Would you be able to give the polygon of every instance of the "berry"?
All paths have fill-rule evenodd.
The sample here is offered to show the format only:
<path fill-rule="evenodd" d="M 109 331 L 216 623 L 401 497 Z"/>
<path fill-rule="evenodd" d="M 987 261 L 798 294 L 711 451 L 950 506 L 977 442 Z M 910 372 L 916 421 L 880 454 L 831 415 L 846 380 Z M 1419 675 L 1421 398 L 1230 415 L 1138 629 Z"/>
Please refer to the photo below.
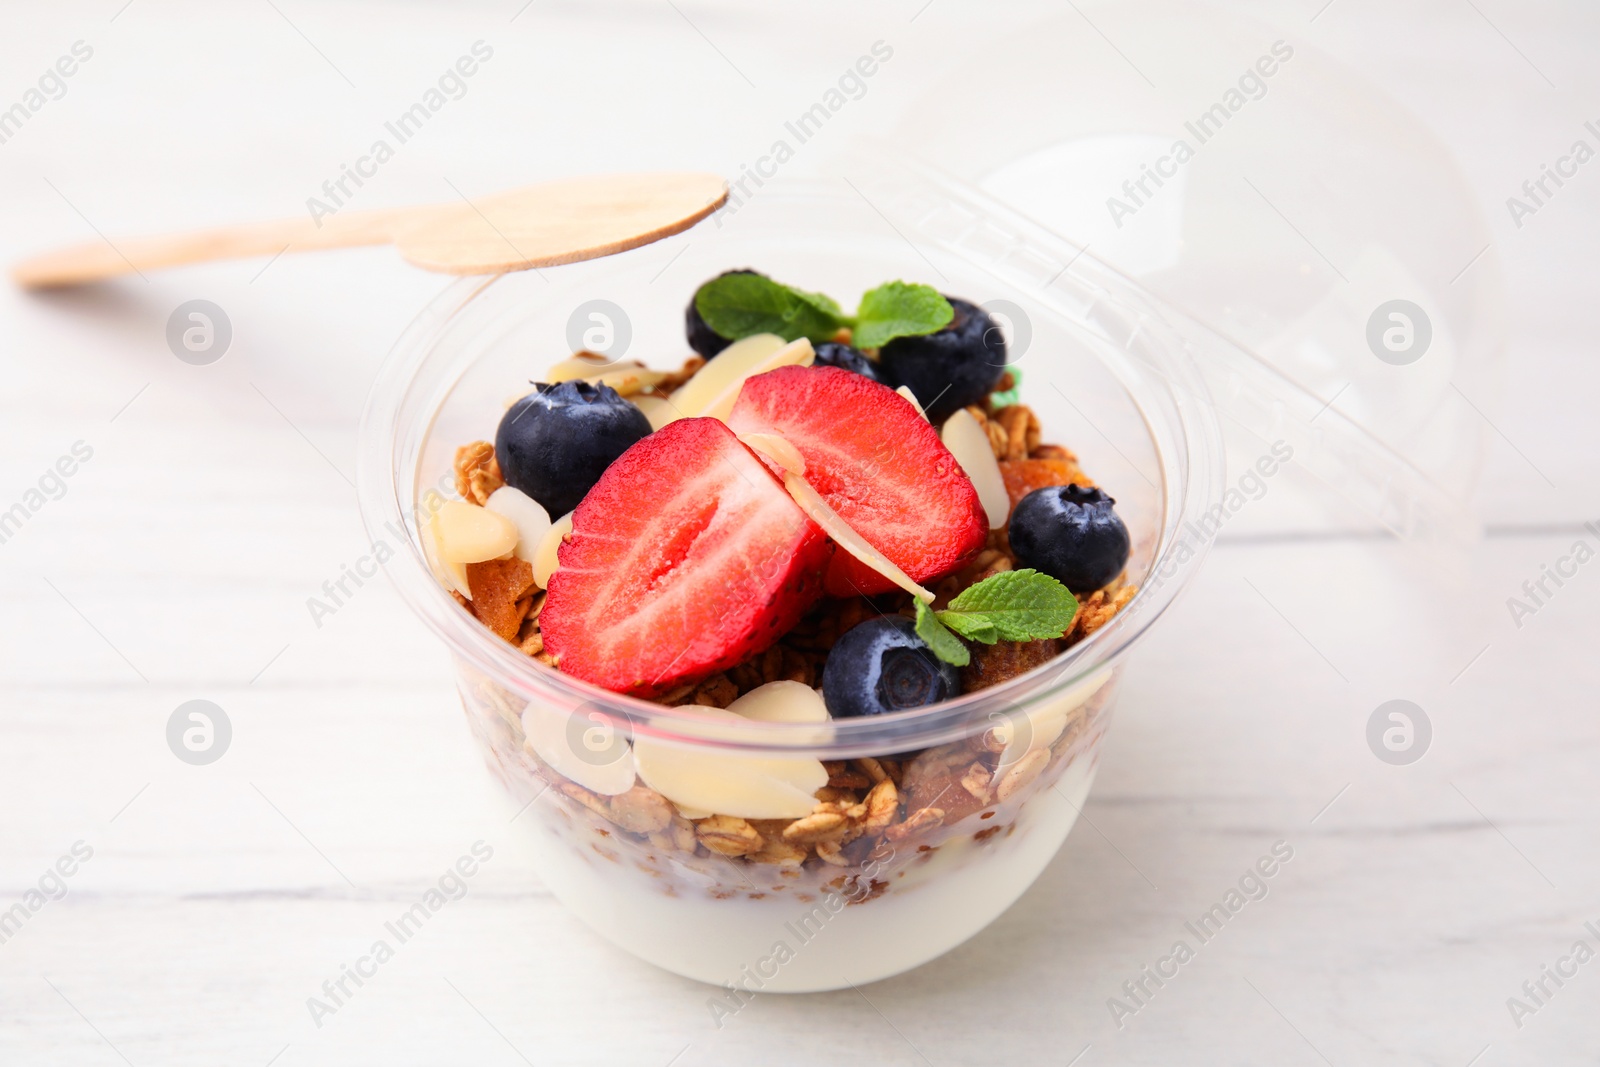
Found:
<path fill-rule="evenodd" d="M 852 372 L 874 381 L 881 381 L 877 367 L 857 349 L 851 346 L 834 342 L 824 342 L 815 346 L 814 366 L 830 366 Z"/>
<path fill-rule="evenodd" d="M 559 567 L 551 577 L 540 622 L 546 646 L 563 672 L 617 692 L 650 697 L 733 666 L 765 650 L 793 626 L 821 595 L 821 576 L 833 549 L 822 530 L 807 517 L 764 464 L 717 419 L 692 418 L 676 421 L 634 445 L 611 465 L 572 515 L 572 532 L 558 550 Z"/>
<path fill-rule="evenodd" d="M 1025 496 L 1012 511 L 1009 533 L 1010 545 L 1019 564 L 1053 576 L 1074 592 L 1099 590 L 1121 574 L 1130 553 L 1130 538 L 1126 526 L 1113 509 L 1115 501 L 1099 489 L 1072 485 L 1038 489 Z"/>
<path fill-rule="evenodd" d="M 692 350 L 708 360 L 718 354 L 735 340 L 716 334 L 702 318 L 696 306 L 698 288 L 687 305 L 685 315 L 687 341 Z M 738 274 L 759 274 L 749 268 L 723 272 L 718 278 Z"/>
<path fill-rule="evenodd" d="M 609 386 L 574 380 L 552 385 L 537 382 L 534 392 L 515 402 L 501 419 L 495 438 L 495 454 L 505 481 L 538 502 L 553 519 L 572 511 L 615 459 L 652 430 L 643 413 Z"/>
<path fill-rule="evenodd" d="M 915 633 L 914 624 L 901 615 L 866 620 L 845 633 L 829 652 L 823 671 L 822 688 L 827 709 L 834 718 L 878 715 L 925 706 L 952 698 L 960 694 L 959 674 L 953 666 L 938 659 Z"/>
<path fill-rule="evenodd" d="M 748 378 L 728 420 L 735 433 L 774 433 L 786 438 L 805 459 L 805 478 L 849 526 L 917 582 L 924 583 L 949 573 L 973 558 L 986 543 L 989 524 L 974 486 L 931 426 L 906 399 L 886 386 L 835 367 L 789 366 Z M 829 566 L 824 588 L 832 596 L 870 595 L 895 588 L 888 579 L 845 552 L 837 552 Z"/>
<path fill-rule="evenodd" d="M 986 311 L 964 300 L 946 297 L 955 311 L 951 323 L 932 334 L 894 338 L 879 352 L 880 378 L 886 382 L 909 387 L 933 423 L 938 425 L 956 411 L 981 402 L 994 388 L 1006 367 L 1006 345 L 1001 331 Z"/>

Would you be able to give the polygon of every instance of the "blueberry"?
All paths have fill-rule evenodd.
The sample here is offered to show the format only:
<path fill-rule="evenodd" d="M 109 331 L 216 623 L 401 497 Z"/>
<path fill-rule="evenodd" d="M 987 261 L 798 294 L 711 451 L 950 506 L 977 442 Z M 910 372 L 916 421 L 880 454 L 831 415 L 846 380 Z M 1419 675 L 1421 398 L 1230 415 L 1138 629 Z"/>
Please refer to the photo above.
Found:
<path fill-rule="evenodd" d="M 652 430 L 648 420 L 640 410 L 608 386 L 574 380 L 552 385 L 537 382 L 536 391 L 515 402 L 502 418 L 496 434 L 495 453 L 506 483 L 534 498 L 555 519 L 572 511 L 616 458 Z"/>
<path fill-rule="evenodd" d="M 696 307 L 698 289 L 687 305 L 685 316 L 687 341 L 692 350 L 708 360 L 717 355 L 733 341 L 715 333 L 704 320 Z M 724 272 L 718 278 L 730 275 L 747 274 L 756 275 L 760 273 L 749 269 L 738 269 Z"/>
<path fill-rule="evenodd" d="M 940 424 L 957 410 L 979 403 L 993 390 L 1006 366 L 1006 345 L 1000 329 L 986 311 L 959 298 L 947 297 L 954 310 L 953 320 L 933 334 L 897 338 L 884 345 L 879 354 L 880 379 L 887 384 L 908 386 L 935 425 Z"/>
<path fill-rule="evenodd" d="M 814 366 L 832 366 L 855 373 L 874 381 L 880 381 L 877 367 L 858 350 L 851 346 L 834 342 L 823 342 L 815 346 Z"/>
<path fill-rule="evenodd" d="M 829 653 L 823 671 L 822 685 L 825 704 L 835 718 L 877 715 L 929 705 L 955 697 L 960 693 L 959 674 L 953 666 L 938 659 L 915 633 L 913 622 L 899 615 L 875 618 L 859 624 L 841 636 Z"/>
<path fill-rule="evenodd" d="M 1074 485 L 1041 488 L 1026 495 L 1013 510 L 1009 530 L 1010 546 L 1019 564 L 1053 576 L 1074 592 L 1099 590 L 1121 574 L 1131 549 L 1127 528 L 1112 507 L 1116 502 L 1101 490 Z"/>

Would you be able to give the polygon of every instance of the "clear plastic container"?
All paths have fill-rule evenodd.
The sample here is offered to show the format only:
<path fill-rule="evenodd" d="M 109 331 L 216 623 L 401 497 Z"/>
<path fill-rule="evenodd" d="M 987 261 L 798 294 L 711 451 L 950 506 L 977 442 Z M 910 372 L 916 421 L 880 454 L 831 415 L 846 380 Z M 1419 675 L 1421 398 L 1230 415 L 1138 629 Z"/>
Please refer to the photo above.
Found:
<path fill-rule="evenodd" d="M 861 197 L 835 187 L 766 188 L 725 225 L 709 223 L 665 243 L 593 263 L 455 283 L 412 325 L 381 372 L 363 422 L 359 480 L 364 517 L 374 536 L 403 529 L 408 545 L 387 566 L 402 595 L 451 650 L 468 719 L 490 767 L 525 813 L 514 823 L 531 837 L 540 875 L 563 902 L 599 933 L 646 961 L 705 982 L 770 992 L 832 989 L 887 977 L 945 953 L 993 921 L 1033 882 L 1070 831 L 1092 783 L 1120 675 L 1134 646 L 1188 582 L 1208 542 L 1193 535 L 1223 490 L 1222 435 L 1196 359 L 1198 344 L 1223 344 L 1084 256 L 1039 299 L 1019 298 L 973 260 L 935 246 L 913 246 Z M 1109 623 L 1053 661 L 998 686 L 922 710 L 821 724 L 742 723 L 620 696 L 543 667 L 485 629 L 453 600 L 423 559 L 416 521 L 430 491 L 450 492 L 454 449 L 491 435 L 506 396 L 567 354 L 568 319 L 589 300 L 609 300 L 624 311 L 632 333 L 627 356 L 665 367 L 682 360 L 682 307 L 700 280 L 747 263 L 797 285 L 838 294 L 843 300 L 888 278 L 931 279 L 944 291 L 982 302 L 1003 295 L 1024 399 L 1040 416 L 1046 440 L 1064 444 L 1113 496 L 1135 539 L 1127 578 L 1141 589 Z M 781 852 L 733 859 L 709 851 L 649 797 L 600 797 L 555 769 L 628 758 L 626 743 L 638 739 L 721 756 L 731 775 L 769 759 L 895 757 L 902 763 L 895 820 L 828 862 L 813 854 L 799 866 Z"/>

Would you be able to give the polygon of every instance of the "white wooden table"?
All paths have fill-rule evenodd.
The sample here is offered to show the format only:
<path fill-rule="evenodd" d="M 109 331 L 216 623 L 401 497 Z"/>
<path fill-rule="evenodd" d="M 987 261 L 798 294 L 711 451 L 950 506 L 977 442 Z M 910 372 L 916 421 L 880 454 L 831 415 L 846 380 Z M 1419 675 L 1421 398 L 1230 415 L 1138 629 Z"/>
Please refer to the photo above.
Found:
<path fill-rule="evenodd" d="M 1442 583 L 1395 543 L 1262 530 L 1226 533 L 1195 587 L 1139 655 L 1085 819 L 1039 883 L 987 933 L 938 962 L 859 992 L 762 1000 L 717 1031 L 701 987 L 633 961 L 575 924 L 539 885 L 468 741 L 442 651 L 381 582 L 315 626 L 305 601 L 365 550 L 352 490 L 355 421 L 377 361 L 439 282 L 376 250 L 200 267 L 39 299 L 0 289 L 0 510 L 11 507 L 81 440 L 93 455 L 0 546 L 0 910 L 39 885 L 65 887 L 0 944 L 0 1064 L 667 1063 L 1542 1064 L 1589 1062 L 1600 1052 L 1600 962 L 1585 963 L 1517 1026 L 1506 1003 L 1600 924 L 1596 581 L 1591 563 L 1519 629 L 1504 603 L 1600 519 L 1593 248 L 1600 237 L 1600 171 L 1584 171 L 1520 231 L 1502 203 L 1596 118 L 1598 23 L 1585 5 L 1433 2 L 1414 10 L 1350 0 L 1259 3 L 1250 9 L 1293 24 L 1416 110 L 1457 153 L 1500 242 L 1510 299 L 1511 360 L 1478 507 L 1490 530 L 1462 581 Z M 469 195 L 571 171 L 650 166 L 736 167 L 873 38 L 893 37 L 906 85 L 929 73 L 982 14 L 952 2 L 895 1 L 864 15 L 825 3 L 768 15 L 730 5 L 623 3 L 592 11 L 535 1 L 445 6 L 104 0 L 74 6 L 12 5 L 0 43 L 5 107 L 81 39 L 94 53 L 0 150 L 0 258 L 72 239 L 295 212 L 478 39 L 494 58 L 358 195 L 369 206 Z M 318 1028 L 305 1004 L 478 839 L 496 848 L 464 899 L 454 903 Z M 1118 1029 L 1106 1006 L 1280 839 L 1295 853 L 1253 902 Z M 1372 709 L 1394 697 L 1425 707 L 1435 732 L 1427 758 L 1403 768 L 1375 760 L 1363 736 Z M 189 367 L 166 349 L 168 312 L 197 297 L 226 307 L 235 339 L 220 363 Z M 220 763 L 189 767 L 168 751 L 165 725 L 178 704 L 200 697 L 226 709 L 234 739 Z M 45 874 L 77 844 L 92 855 L 58 883 Z"/>

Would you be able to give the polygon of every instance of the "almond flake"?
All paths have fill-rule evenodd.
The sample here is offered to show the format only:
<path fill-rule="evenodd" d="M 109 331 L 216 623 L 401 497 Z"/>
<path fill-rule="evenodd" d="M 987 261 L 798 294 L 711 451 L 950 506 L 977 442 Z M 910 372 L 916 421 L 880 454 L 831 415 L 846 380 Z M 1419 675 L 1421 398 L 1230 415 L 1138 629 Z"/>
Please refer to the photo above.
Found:
<path fill-rule="evenodd" d="M 747 378 L 787 365 L 810 365 L 814 359 L 814 351 L 809 340 L 803 338 L 787 343 L 775 334 L 759 334 L 733 342 L 673 393 L 674 418 L 706 416 L 726 420 Z"/>
<path fill-rule="evenodd" d="M 634 788 L 636 780 L 633 762 L 626 740 L 615 735 L 615 727 L 595 712 L 587 722 L 576 718 L 566 710 L 530 702 L 520 715 L 526 746 L 555 771 L 587 791 L 607 796 L 623 794 Z"/>
<path fill-rule="evenodd" d="M 830 718 L 823 700 L 816 690 L 799 682 L 781 680 L 763 684 L 730 703 L 727 709 L 753 721 L 780 723 L 826 723 Z"/>
<path fill-rule="evenodd" d="M 779 435 L 762 433 L 739 434 L 739 440 L 755 451 L 777 463 L 784 470 L 803 477 L 806 469 L 804 458 L 797 448 L 785 438 Z"/>
<path fill-rule="evenodd" d="M 907 386 L 903 385 L 894 390 L 900 395 L 907 400 L 922 417 L 927 421 L 927 416 L 925 411 L 912 390 Z"/>
<path fill-rule="evenodd" d="M 424 554 L 431 568 L 441 581 L 465 606 L 470 603 L 471 595 L 465 564 L 444 559 L 442 554 L 434 514 L 446 503 L 436 493 L 430 493 L 424 507 L 430 514 L 421 522 L 420 530 Z"/>
<path fill-rule="evenodd" d="M 631 398 L 636 407 L 645 415 L 653 430 L 659 429 L 674 417 L 674 408 L 669 398 L 657 395 L 642 395 Z"/>
<path fill-rule="evenodd" d="M 517 526 L 509 519 L 486 508 L 458 501 L 446 501 L 432 517 L 431 521 L 438 551 L 443 562 L 474 563 L 506 556 L 517 544 Z"/>
<path fill-rule="evenodd" d="M 581 349 L 571 356 L 552 365 L 540 380 L 549 384 L 556 384 L 565 381 L 585 378 L 607 372 L 626 364 L 619 364 L 603 354 Z"/>
<path fill-rule="evenodd" d="M 517 558 L 531 563 L 535 561 L 537 551 L 551 524 L 550 516 L 539 503 L 513 486 L 500 486 L 486 498 L 483 507 L 509 519 L 517 529 L 517 542 L 513 550 Z"/>
<path fill-rule="evenodd" d="M 609 386 L 626 398 L 671 378 L 670 374 L 649 368 L 637 361 L 615 361 L 602 354 L 581 350 L 573 356 L 552 366 L 540 380 L 551 385 L 572 380 L 583 380 L 594 384 Z"/>
<path fill-rule="evenodd" d="M 636 737 L 634 741 L 635 766 L 641 780 L 679 806 L 754 819 L 794 819 L 813 813 L 815 791 L 826 784 L 827 773 L 821 762 L 810 757 L 749 754 L 704 746 L 688 746 L 654 738 Z M 742 716 L 726 709 L 695 708 L 697 716 L 738 724 L 749 722 Z"/>
<path fill-rule="evenodd" d="M 946 421 L 941 432 L 941 439 L 973 484 L 988 517 L 991 530 L 1006 526 L 1010 512 L 1010 501 L 1002 473 L 993 451 L 987 431 L 981 427 L 969 412 L 964 409 L 953 413 Z"/>
<path fill-rule="evenodd" d="M 934 595 L 911 579 L 908 575 L 868 542 L 841 517 L 804 478 L 786 471 L 783 481 L 790 494 L 805 513 L 820 526 L 839 547 L 901 588 L 926 602 L 932 602 Z"/>
<path fill-rule="evenodd" d="M 639 365 L 612 371 L 586 379 L 594 384 L 608 386 L 624 397 L 630 397 L 658 384 L 667 378 L 668 374 Z"/>
<path fill-rule="evenodd" d="M 542 538 L 534 554 L 533 562 L 535 583 L 541 588 L 548 588 L 550 578 L 558 568 L 558 550 L 562 540 L 572 531 L 572 514 L 569 513 L 553 522 Z"/>

